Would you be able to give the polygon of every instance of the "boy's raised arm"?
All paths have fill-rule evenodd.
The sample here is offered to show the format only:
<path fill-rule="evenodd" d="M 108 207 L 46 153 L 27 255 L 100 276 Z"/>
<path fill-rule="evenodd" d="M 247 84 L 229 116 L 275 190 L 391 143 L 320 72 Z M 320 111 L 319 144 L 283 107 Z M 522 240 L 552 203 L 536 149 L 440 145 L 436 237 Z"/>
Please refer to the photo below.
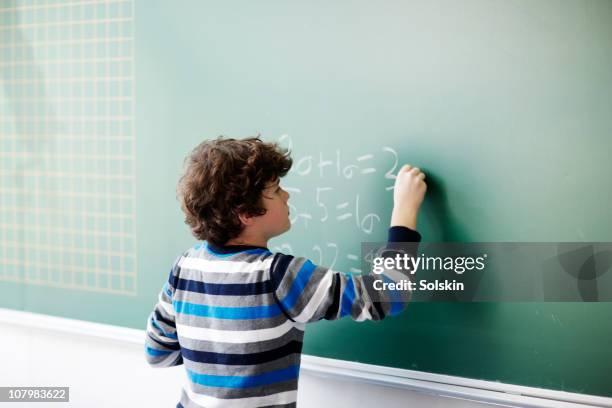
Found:
<path fill-rule="evenodd" d="M 314 264 L 306 258 L 295 258 L 289 255 L 277 254 L 271 270 L 272 281 L 275 286 L 275 294 L 280 305 L 290 319 L 300 323 L 314 322 L 322 319 L 333 320 L 348 316 L 357 321 L 372 320 L 382 320 L 388 315 L 394 315 L 404 310 L 409 299 L 409 291 L 397 291 L 395 298 L 390 297 L 390 291 L 375 291 L 373 281 L 377 279 L 381 279 L 381 275 L 355 275 L 336 271 Z M 421 237 L 418 232 L 405 227 L 392 227 L 389 231 L 389 238 L 401 242 L 420 242 Z M 398 271 L 387 271 L 383 273 L 388 281 L 397 281 L 401 278 L 410 279 L 409 274 Z"/>
<path fill-rule="evenodd" d="M 278 302 L 289 318 L 300 323 L 305 323 L 325 319 L 332 320 L 347 316 L 357 321 L 370 320 L 381 320 L 388 315 L 395 315 L 403 310 L 410 297 L 409 291 L 376 291 L 372 282 L 382 276 L 363 275 L 363 276 L 333 271 L 327 268 L 315 265 L 306 258 L 295 258 L 289 255 L 277 254 L 271 267 L 271 281 Z M 424 181 L 425 175 L 416 167 L 404 165 L 397 176 L 394 191 L 394 205 L 389 232 L 388 242 L 413 242 L 417 243 L 408 249 L 415 256 L 421 237 L 415 229 L 418 211 L 423 200 L 426 189 Z M 407 271 L 389 270 L 383 273 L 385 280 L 396 282 L 402 279 L 410 279 L 410 275 Z"/>

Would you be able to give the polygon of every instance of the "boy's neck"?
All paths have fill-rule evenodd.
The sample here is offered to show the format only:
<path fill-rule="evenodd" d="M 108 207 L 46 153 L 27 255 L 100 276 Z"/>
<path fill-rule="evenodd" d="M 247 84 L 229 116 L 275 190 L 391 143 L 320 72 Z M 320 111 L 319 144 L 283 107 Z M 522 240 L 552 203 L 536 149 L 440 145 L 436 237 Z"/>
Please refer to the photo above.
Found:
<path fill-rule="evenodd" d="M 268 244 L 268 240 L 262 237 L 258 238 L 252 237 L 243 237 L 239 236 L 230 240 L 223 246 L 253 246 L 258 247 L 267 248 Z"/>

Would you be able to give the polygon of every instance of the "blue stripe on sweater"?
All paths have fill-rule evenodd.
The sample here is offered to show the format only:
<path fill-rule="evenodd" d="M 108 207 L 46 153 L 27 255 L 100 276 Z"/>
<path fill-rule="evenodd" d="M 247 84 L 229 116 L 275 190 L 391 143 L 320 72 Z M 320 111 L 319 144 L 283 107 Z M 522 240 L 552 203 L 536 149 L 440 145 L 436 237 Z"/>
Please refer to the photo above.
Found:
<path fill-rule="evenodd" d="M 249 307 L 227 307 L 211 306 L 178 301 L 174 301 L 173 304 L 176 313 L 223 319 L 253 319 L 274 317 L 283 314 L 277 304 Z"/>
<path fill-rule="evenodd" d="M 163 287 L 164 292 L 168 295 L 168 297 L 172 298 L 172 292 L 170 291 L 168 282 L 166 282 Z"/>
<path fill-rule="evenodd" d="M 287 309 L 285 310 L 290 310 L 295 304 L 303 292 L 309 281 L 315 268 L 315 266 L 310 260 L 306 260 L 300 269 L 292 284 L 286 296 L 281 301 L 282 305 Z"/>
<path fill-rule="evenodd" d="M 175 334 L 166 332 L 155 320 L 154 318 L 151 318 L 151 322 L 153 326 L 157 329 L 166 337 L 172 339 L 177 339 L 177 335 Z"/>
<path fill-rule="evenodd" d="M 391 299 L 391 309 L 388 315 L 393 316 L 401 312 L 403 308 L 403 303 L 400 294 L 395 290 L 386 290 L 386 293 L 388 293 Z M 395 282 L 385 275 L 383 273 L 382 277 L 383 281 L 387 283 L 391 283 Z"/>
<path fill-rule="evenodd" d="M 172 351 L 166 350 L 161 350 L 150 348 L 152 347 L 145 346 L 147 354 L 148 354 L 155 357 L 161 356 L 165 356 L 171 353 L 172 353 Z"/>
<path fill-rule="evenodd" d="M 344 291 L 342 295 L 341 308 L 340 317 L 347 316 L 345 315 L 350 315 L 353 302 L 355 298 L 355 289 L 354 284 L 352 278 L 350 274 L 345 274 L 348 280 Z"/>
<path fill-rule="evenodd" d="M 227 388 L 244 388 L 267 385 L 289 380 L 297 379 L 299 374 L 299 365 L 291 365 L 290 367 L 272 371 L 262 374 L 251 376 L 222 376 L 203 374 L 199 374 L 187 369 L 187 374 L 191 381 L 200 385 L 205 386 Z"/>

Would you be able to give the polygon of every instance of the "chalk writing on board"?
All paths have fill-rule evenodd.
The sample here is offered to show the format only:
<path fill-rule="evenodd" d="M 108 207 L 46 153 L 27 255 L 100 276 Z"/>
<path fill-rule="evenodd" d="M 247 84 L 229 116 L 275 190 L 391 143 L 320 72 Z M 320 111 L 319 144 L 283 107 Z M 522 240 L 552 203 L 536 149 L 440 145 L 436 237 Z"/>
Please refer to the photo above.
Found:
<path fill-rule="evenodd" d="M 289 201 L 290 219 L 293 231 L 307 232 L 311 231 L 316 232 L 320 227 L 331 228 L 336 231 L 347 231 L 358 239 L 354 242 L 340 243 L 334 241 L 314 242 L 304 250 L 304 242 L 294 245 L 287 241 L 275 246 L 272 250 L 309 257 L 316 263 L 332 268 L 339 265 L 353 273 L 360 273 L 359 236 L 364 240 L 386 228 L 382 223 L 380 209 L 372 207 L 372 200 L 363 200 L 373 193 L 359 188 L 364 180 L 380 180 L 381 189 L 379 195 L 390 200 L 399 160 L 395 149 L 388 146 L 378 147 L 373 150 L 350 154 L 339 148 L 326 151 L 295 155 L 293 139 L 287 134 L 282 134 L 277 141 L 292 152 L 294 163 L 287 181 L 283 182 L 284 189 L 290 193 L 291 197 Z M 300 253 L 293 252 L 299 246 Z"/>

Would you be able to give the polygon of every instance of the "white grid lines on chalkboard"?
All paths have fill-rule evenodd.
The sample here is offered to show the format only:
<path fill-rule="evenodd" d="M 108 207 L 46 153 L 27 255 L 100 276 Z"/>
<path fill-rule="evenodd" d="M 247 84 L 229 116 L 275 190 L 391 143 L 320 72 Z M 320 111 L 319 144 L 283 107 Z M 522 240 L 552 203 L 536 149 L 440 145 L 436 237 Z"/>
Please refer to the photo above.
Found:
<path fill-rule="evenodd" d="M 48 1 L 17 2 L 8 7 L 0 7 L 0 69 L 3 85 L 0 108 L 0 238 L 2 245 L 0 264 L 0 280 L 106 293 L 136 295 L 137 281 L 134 187 L 134 143 L 133 24 L 134 6 L 132 0 Z"/>

